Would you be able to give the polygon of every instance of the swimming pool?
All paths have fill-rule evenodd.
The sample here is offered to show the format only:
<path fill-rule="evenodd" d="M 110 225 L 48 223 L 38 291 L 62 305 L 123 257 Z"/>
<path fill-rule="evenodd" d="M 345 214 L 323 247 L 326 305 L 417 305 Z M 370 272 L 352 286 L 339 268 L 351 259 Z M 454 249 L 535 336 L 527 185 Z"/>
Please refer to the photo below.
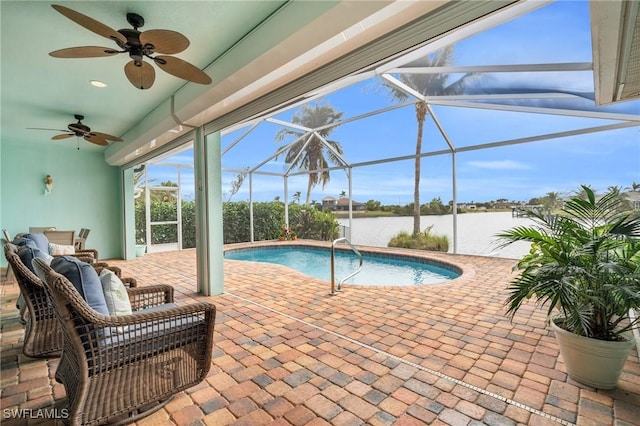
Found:
<path fill-rule="evenodd" d="M 454 267 L 436 263 L 423 258 L 373 253 L 363 252 L 363 267 L 361 272 L 344 283 L 349 284 L 355 284 L 379 286 L 402 286 L 425 285 L 437 283 L 453 279 L 459 277 L 461 272 Z M 310 276 L 329 281 L 331 280 L 330 261 L 330 250 L 326 248 L 312 247 L 297 245 L 288 245 L 279 247 L 261 247 L 226 250 L 225 259 L 253 261 L 280 264 L 291 268 Z M 336 284 L 346 276 L 357 270 L 359 263 L 358 258 L 352 251 L 336 250 L 335 255 L 335 276 Z"/>

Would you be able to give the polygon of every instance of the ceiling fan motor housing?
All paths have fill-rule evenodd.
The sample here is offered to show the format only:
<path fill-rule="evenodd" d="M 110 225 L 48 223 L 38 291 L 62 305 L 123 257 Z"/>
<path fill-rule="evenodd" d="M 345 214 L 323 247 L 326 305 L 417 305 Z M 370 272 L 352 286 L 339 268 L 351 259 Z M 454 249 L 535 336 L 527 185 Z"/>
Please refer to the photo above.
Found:
<path fill-rule="evenodd" d="M 154 46 L 150 44 L 143 46 L 142 45 L 139 38 L 140 32 L 134 29 L 121 29 L 117 31 L 127 39 L 127 43 L 123 43 L 119 41 L 116 42 L 121 48 L 129 52 L 129 56 L 134 61 L 137 66 L 140 66 L 144 55 L 149 55 L 153 53 Z"/>
<path fill-rule="evenodd" d="M 68 129 L 76 135 L 76 136 L 80 137 L 90 132 L 91 129 L 87 126 L 79 122 L 77 123 L 73 123 L 68 125 Z"/>

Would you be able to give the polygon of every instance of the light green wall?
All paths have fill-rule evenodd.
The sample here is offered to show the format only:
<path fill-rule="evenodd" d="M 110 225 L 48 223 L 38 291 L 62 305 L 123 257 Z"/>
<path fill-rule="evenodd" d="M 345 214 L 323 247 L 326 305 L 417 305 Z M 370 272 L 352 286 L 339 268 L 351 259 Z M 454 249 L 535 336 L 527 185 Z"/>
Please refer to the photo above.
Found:
<path fill-rule="evenodd" d="M 98 249 L 101 259 L 122 258 L 122 214 L 120 190 L 121 180 L 119 168 L 105 164 L 103 150 L 95 150 L 90 147 L 83 149 L 84 140 L 80 142 L 80 150 L 60 146 L 60 142 L 50 142 L 46 144 L 20 145 L 2 142 L 0 148 L 1 179 L 0 200 L 0 221 L 2 229 L 7 229 L 13 238 L 18 232 L 27 232 L 30 226 L 54 226 L 61 230 L 74 230 L 79 233 L 80 228 L 89 228 L 91 232 L 87 241 L 87 247 Z M 49 173 L 54 179 L 52 193 L 44 195 L 44 178 Z M 2 266 L 6 265 L 5 256 L 1 256 Z"/>

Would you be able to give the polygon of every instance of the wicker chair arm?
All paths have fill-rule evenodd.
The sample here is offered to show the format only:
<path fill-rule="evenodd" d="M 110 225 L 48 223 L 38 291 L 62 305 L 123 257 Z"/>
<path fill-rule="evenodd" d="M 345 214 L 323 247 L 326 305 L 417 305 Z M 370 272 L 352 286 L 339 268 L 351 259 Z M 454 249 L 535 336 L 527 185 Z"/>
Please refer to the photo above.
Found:
<path fill-rule="evenodd" d="M 137 281 L 135 278 L 129 277 L 122 277 L 121 280 L 125 286 L 126 287 L 133 288 L 137 287 Z"/>
<path fill-rule="evenodd" d="M 137 279 L 130 277 L 122 277 L 120 268 L 116 266 L 111 266 L 105 262 L 98 262 L 90 265 L 96 270 L 99 276 L 103 269 L 107 269 L 113 272 L 123 283 L 127 287 L 137 287 Z"/>
<path fill-rule="evenodd" d="M 98 274 L 99 275 L 102 271 L 105 268 L 114 272 L 117 277 L 121 279 L 121 270 L 119 267 L 115 266 L 110 266 L 108 263 L 104 262 L 98 262 L 90 265 L 95 269 Z"/>
<path fill-rule="evenodd" d="M 129 288 L 127 290 L 133 311 L 137 311 L 145 308 L 174 302 L 174 288 L 168 285 L 154 285 L 152 286 L 148 286 Z"/>
<path fill-rule="evenodd" d="M 216 306 L 209 302 L 198 302 L 195 303 L 177 306 L 173 305 L 164 309 L 155 309 L 147 311 L 136 311 L 129 315 L 116 316 L 102 315 L 96 312 L 91 322 L 98 327 L 114 327 L 133 326 L 140 324 L 165 321 L 182 317 L 192 316 L 196 314 L 203 314 L 215 315 L 216 310 Z"/>
<path fill-rule="evenodd" d="M 99 258 L 98 250 L 94 249 L 88 249 L 84 248 L 86 249 L 76 250 L 75 252 L 76 254 L 83 255 L 90 255 L 97 261 Z"/>
<path fill-rule="evenodd" d="M 76 250 L 75 253 L 65 255 L 67 256 L 71 256 L 75 257 L 84 262 L 91 264 L 97 263 L 99 258 L 98 255 L 98 251 L 94 249 L 86 249 L 82 250 Z M 54 257 L 65 256 L 63 255 L 52 255 Z"/>
<path fill-rule="evenodd" d="M 72 256 L 80 260 L 80 261 L 92 264 L 96 263 L 96 258 L 94 258 L 92 254 L 88 253 L 73 253 L 75 254 L 59 255 L 53 255 L 53 257 Z"/>

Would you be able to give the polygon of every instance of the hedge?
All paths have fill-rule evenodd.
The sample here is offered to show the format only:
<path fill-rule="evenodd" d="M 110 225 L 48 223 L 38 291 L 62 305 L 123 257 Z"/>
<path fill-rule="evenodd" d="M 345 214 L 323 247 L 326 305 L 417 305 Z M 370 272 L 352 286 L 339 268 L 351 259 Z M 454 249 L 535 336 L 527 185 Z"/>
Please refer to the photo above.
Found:
<path fill-rule="evenodd" d="M 289 205 L 289 214 L 291 230 L 296 232 L 300 238 L 323 240 L 327 241 L 337 238 L 339 231 L 339 225 L 334 215 L 329 212 L 323 212 L 309 206 Z M 284 212 L 284 205 L 278 201 L 253 203 L 254 227 L 254 241 L 278 239 L 285 225 Z M 223 202 L 223 240 L 225 244 L 250 241 L 249 202 Z M 182 201 L 182 248 L 192 248 L 196 246 L 195 211 L 195 201 Z M 152 200 L 150 214 L 153 222 L 175 221 L 177 217 L 177 203 Z M 152 230 L 151 244 L 175 243 L 177 239 L 177 225 L 153 225 Z M 135 205 L 136 241 L 144 240 L 146 223 L 144 202 L 140 202 Z"/>

